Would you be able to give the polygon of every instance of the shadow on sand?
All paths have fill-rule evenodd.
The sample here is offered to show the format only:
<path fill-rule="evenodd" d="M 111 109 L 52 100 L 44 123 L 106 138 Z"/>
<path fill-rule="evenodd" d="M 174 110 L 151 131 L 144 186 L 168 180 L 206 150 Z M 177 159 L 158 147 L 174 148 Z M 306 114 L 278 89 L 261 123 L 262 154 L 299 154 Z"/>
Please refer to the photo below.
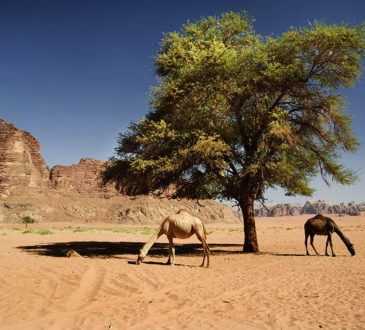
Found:
<path fill-rule="evenodd" d="M 131 255 L 136 258 L 144 243 L 140 242 L 111 242 L 89 241 L 76 241 L 72 242 L 61 242 L 49 244 L 44 244 L 16 247 L 19 249 L 34 255 L 58 257 L 66 257 L 67 251 L 74 250 L 82 256 L 90 258 L 114 258 L 127 259 L 131 260 Z M 243 254 L 241 244 L 209 244 L 211 255 L 222 255 Z M 200 243 L 188 244 L 179 244 L 174 243 L 176 255 L 191 256 L 203 256 L 202 246 Z M 147 255 L 159 258 L 167 258 L 168 254 L 168 243 L 155 243 Z M 305 254 L 293 253 L 259 252 L 254 254 L 259 255 L 269 255 L 279 257 L 327 257 L 323 255 L 315 256 L 317 255 L 306 256 Z M 145 261 L 144 263 L 165 264 L 165 260 L 161 262 L 157 261 L 150 262 Z"/>
<path fill-rule="evenodd" d="M 58 257 L 66 257 L 67 251 L 73 250 L 80 254 L 81 256 L 91 258 L 125 258 L 124 255 L 133 255 L 137 256 L 144 243 L 134 242 L 111 242 L 89 241 L 76 241 L 74 242 L 63 242 L 48 244 L 44 244 L 16 247 L 19 249 L 32 254 L 36 255 Z M 242 252 L 242 245 L 238 244 L 209 244 L 211 255 L 237 254 Z M 202 245 L 199 243 L 194 244 L 174 244 L 176 255 L 194 256 L 203 255 Z M 155 243 L 149 252 L 149 255 L 152 256 L 164 258 L 168 256 L 168 243 Z"/>
<path fill-rule="evenodd" d="M 282 253 L 266 252 L 262 252 L 259 254 L 263 255 L 267 255 L 283 257 L 304 257 L 307 255 L 305 254 L 289 253 Z"/>

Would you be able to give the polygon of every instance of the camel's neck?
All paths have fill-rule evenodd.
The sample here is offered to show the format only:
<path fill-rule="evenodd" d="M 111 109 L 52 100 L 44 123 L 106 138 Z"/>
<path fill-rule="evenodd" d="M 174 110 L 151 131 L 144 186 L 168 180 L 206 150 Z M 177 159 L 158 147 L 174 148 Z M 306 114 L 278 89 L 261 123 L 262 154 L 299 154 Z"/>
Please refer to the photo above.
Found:
<path fill-rule="evenodd" d="M 159 234 L 161 230 L 162 224 L 157 230 L 145 244 L 140 251 L 140 253 L 142 256 L 146 256 L 148 253 L 148 252 L 153 245 L 159 237 L 160 236 Z"/>
<path fill-rule="evenodd" d="M 345 244 L 346 246 L 351 245 L 351 242 L 350 241 L 343 233 L 339 228 L 337 225 L 335 225 L 334 230 L 342 240 Z"/>

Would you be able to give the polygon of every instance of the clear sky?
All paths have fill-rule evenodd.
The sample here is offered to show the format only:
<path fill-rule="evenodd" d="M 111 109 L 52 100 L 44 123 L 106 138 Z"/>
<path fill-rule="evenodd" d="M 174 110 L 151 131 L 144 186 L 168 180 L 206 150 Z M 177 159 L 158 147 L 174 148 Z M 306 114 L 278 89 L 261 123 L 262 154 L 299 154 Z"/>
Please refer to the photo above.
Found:
<path fill-rule="evenodd" d="M 130 123 L 143 117 L 149 109 L 148 96 L 150 87 L 157 85 L 153 57 L 157 52 L 163 32 L 177 31 L 188 19 L 192 21 L 211 15 L 219 15 L 223 12 L 245 10 L 256 19 L 254 26 L 257 33 L 279 35 L 293 26 L 304 26 L 317 19 L 329 24 L 345 22 L 358 24 L 365 20 L 365 0 L 359 0 L 199 0 L 153 0 L 120 1 L 96 0 L 0 0 L 0 118 L 12 123 L 20 129 L 28 131 L 41 142 L 41 153 L 49 167 L 78 163 L 80 159 L 89 157 L 106 160 L 113 155 L 119 132 L 123 132 Z M 343 158 L 343 163 L 359 172 L 360 180 L 356 185 L 327 187 L 321 180 L 315 180 L 312 185 L 318 190 L 312 197 L 333 202 L 365 201 L 365 113 L 363 109 L 365 86 L 364 76 L 351 91 L 342 91 L 348 103 L 347 109 L 354 116 L 353 129 L 362 145 L 356 154 L 346 154 Z M 304 203 L 308 198 L 287 198 L 282 191 L 272 191 L 267 194 L 270 204 L 289 202 Z"/>

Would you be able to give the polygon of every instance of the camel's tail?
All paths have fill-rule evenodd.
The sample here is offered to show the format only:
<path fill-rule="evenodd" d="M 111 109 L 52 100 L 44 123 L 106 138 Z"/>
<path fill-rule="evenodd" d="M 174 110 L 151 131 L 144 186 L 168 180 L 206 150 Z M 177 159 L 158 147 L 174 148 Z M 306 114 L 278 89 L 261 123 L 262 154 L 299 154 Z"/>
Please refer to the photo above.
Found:
<path fill-rule="evenodd" d="M 334 227 L 334 230 L 342 240 L 353 257 L 354 254 L 355 256 L 355 251 L 353 245 L 350 241 L 343 233 L 336 224 Z"/>

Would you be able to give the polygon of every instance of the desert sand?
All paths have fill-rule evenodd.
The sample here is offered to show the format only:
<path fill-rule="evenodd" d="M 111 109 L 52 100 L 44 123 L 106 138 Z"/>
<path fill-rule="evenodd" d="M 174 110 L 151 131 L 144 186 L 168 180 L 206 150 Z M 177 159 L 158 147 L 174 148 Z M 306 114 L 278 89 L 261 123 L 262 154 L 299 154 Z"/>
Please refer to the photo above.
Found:
<path fill-rule="evenodd" d="M 104 231 L 72 232 L 52 229 L 53 235 L 25 234 L 19 231 L 0 228 L 0 329 L 280 329 L 365 329 L 365 213 L 357 217 L 332 217 L 355 246 L 356 254 L 353 258 L 337 235 L 333 234 L 333 243 L 337 258 L 324 256 L 326 237 L 316 236 L 314 243 L 321 256 L 315 256 L 310 247 L 311 256 L 305 256 L 303 224 L 309 216 L 270 218 L 257 218 L 257 229 L 261 254 L 242 254 L 243 233 L 240 225 L 211 224 L 207 226 L 210 233 L 207 240 L 211 250 L 211 267 L 207 269 L 198 267 L 202 260 L 202 248 L 196 237 L 185 240 L 176 240 L 176 266 L 164 265 L 167 258 L 167 237 L 161 237 L 141 266 L 134 263 L 139 249 L 150 235 L 119 233 Z M 64 253 L 71 248 L 83 257 L 66 257 Z"/>

